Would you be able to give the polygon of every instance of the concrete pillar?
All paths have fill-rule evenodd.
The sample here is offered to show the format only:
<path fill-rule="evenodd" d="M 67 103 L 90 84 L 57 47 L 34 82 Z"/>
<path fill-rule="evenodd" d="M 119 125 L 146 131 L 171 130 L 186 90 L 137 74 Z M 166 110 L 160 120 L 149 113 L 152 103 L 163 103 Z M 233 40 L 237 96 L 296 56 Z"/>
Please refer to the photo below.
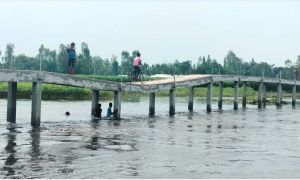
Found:
<path fill-rule="evenodd" d="M 281 95 L 282 87 L 281 89 L 281 85 L 280 81 L 277 85 L 277 100 L 276 105 L 279 106 L 281 105 Z"/>
<path fill-rule="evenodd" d="M 237 110 L 238 108 L 238 95 L 239 81 L 235 81 L 234 84 L 234 109 Z"/>
<path fill-rule="evenodd" d="M 7 122 L 16 123 L 16 104 L 17 88 L 17 82 L 8 82 L 8 87 L 7 104 Z"/>
<path fill-rule="evenodd" d="M 36 81 L 38 82 L 33 82 L 32 89 L 32 102 L 31 119 L 31 125 L 34 126 L 40 126 L 41 112 L 41 106 L 42 88 L 42 81 Z"/>
<path fill-rule="evenodd" d="M 258 108 L 261 108 L 262 106 L 262 92 L 263 86 L 262 88 L 263 84 L 262 82 L 259 83 L 258 92 Z"/>
<path fill-rule="evenodd" d="M 243 84 L 243 94 L 242 107 L 245 108 L 246 106 L 246 104 L 247 100 L 246 102 L 247 90 L 247 82 L 244 81 Z"/>
<path fill-rule="evenodd" d="M 170 91 L 169 98 L 169 115 L 175 115 L 175 89 L 171 89 Z"/>
<path fill-rule="evenodd" d="M 222 103 L 223 89 L 223 81 L 220 81 L 219 84 L 218 99 L 218 108 L 221 109 L 222 109 Z"/>
<path fill-rule="evenodd" d="M 94 116 L 95 116 L 95 111 L 98 107 L 99 99 L 99 90 L 92 90 L 92 100 L 91 111 L 91 115 Z"/>
<path fill-rule="evenodd" d="M 264 82 L 262 87 L 264 87 L 262 89 L 263 97 L 262 100 L 263 98 L 262 103 L 265 108 L 266 104 L 266 85 Z"/>
<path fill-rule="evenodd" d="M 192 86 L 193 87 L 189 87 L 189 98 L 188 109 L 189 111 L 193 111 L 193 107 L 194 97 L 194 87 Z"/>
<path fill-rule="evenodd" d="M 114 105 L 113 112 L 113 118 L 116 120 L 120 120 L 121 108 L 121 96 L 122 92 L 120 91 L 114 91 L 114 103 L 113 107 Z"/>
<path fill-rule="evenodd" d="M 296 85 L 297 84 L 293 85 L 292 89 L 293 87 L 292 92 L 292 106 L 295 107 L 296 103 Z"/>
<path fill-rule="evenodd" d="M 209 84 L 208 82 L 207 93 L 207 107 L 206 108 L 207 112 L 211 112 L 211 108 L 212 94 L 212 82 L 210 82 Z"/>
<path fill-rule="evenodd" d="M 151 116 L 155 115 L 155 93 L 150 93 L 149 96 L 149 115 Z"/>

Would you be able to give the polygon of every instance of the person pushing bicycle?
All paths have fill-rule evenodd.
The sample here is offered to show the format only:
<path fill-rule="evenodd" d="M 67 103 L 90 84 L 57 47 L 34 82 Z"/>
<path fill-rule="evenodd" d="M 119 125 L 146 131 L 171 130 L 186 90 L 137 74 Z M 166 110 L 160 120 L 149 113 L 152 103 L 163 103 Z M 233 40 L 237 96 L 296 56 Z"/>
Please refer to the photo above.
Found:
<path fill-rule="evenodd" d="M 140 73 L 140 65 L 142 67 L 143 66 L 141 62 L 141 57 L 140 59 L 141 54 L 138 52 L 136 57 L 134 59 L 133 65 L 134 69 L 135 79 L 137 79 L 137 78 Z"/>

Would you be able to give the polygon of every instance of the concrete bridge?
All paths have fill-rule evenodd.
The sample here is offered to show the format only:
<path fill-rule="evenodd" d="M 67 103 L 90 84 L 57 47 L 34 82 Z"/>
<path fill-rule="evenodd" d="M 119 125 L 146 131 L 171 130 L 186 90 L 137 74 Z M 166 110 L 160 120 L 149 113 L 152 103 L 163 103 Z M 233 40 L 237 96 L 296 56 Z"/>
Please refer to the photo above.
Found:
<path fill-rule="evenodd" d="M 253 77 L 247 76 L 217 75 L 191 75 L 146 82 L 142 84 L 140 83 L 121 83 L 102 80 L 98 80 L 89 78 L 84 78 L 63 74 L 39 71 L 11 70 L 0 69 L 0 82 L 8 82 L 7 111 L 7 122 L 16 123 L 16 105 L 17 83 L 20 82 L 32 82 L 32 100 L 31 123 L 32 126 L 40 126 L 41 116 L 41 105 L 42 83 L 53 84 L 77 87 L 92 89 L 92 103 L 91 114 L 93 115 L 95 109 L 99 101 L 99 90 L 108 91 L 114 91 L 114 112 L 115 110 L 114 119 L 120 119 L 121 115 L 121 96 L 122 92 L 149 93 L 149 115 L 155 115 L 155 93 L 161 91 L 166 90 L 170 90 L 169 99 L 169 115 L 175 115 L 175 92 L 177 88 L 189 88 L 189 97 L 188 110 L 193 111 L 194 91 L 194 87 L 205 84 L 207 84 L 207 106 L 206 111 L 211 112 L 212 91 L 212 82 L 219 82 L 219 93 L 218 108 L 222 109 L 223 85 L 223 81 L 234 81 L 234 109 L 238 109 L 238 95 L 239 81 L 243 82 L 243 97 L 242 106 L 246 108 L 246 100 L 247 82 L 254 82 L 259 83 L 258 96 L 258 108 L 260 108 L 266 104 L 266 92 L 265 83 L 270 83 L 277 84 L 277 100 L 276 105 L 279 106 L 282 98 L 282 84 L 292 85 L 292 106 L 295 106 L 296 102 L 296 86 L 300 85 L 300 81 L 287 80 L 279 78 Z"/>

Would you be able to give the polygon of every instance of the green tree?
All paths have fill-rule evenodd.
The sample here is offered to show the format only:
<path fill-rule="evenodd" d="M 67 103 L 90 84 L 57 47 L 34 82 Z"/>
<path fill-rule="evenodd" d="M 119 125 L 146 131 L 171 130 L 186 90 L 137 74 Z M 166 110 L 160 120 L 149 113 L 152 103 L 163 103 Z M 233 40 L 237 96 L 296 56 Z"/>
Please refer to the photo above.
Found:
<path fill-rule="evenodd" d="M 13 63 L 15 58 L 14 53 L 14 46 L 15 48 L 14 44 L 8 43 L 10 44 L 7 44 L 5 55 L 3 59 L 4 61 L 4 68 L 11 68 L 13 67 Z"/>

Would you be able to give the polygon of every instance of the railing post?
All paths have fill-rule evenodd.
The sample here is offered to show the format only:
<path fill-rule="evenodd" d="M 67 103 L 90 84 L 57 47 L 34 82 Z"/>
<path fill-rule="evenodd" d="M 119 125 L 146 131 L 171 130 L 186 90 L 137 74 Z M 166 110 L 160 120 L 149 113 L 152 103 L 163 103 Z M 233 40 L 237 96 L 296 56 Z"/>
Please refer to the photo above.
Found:
<path fill-rule="evenodd" d="M 207 107 L 206 108 L 207 112 L 211 112 L 211 108 L 212 94 L 212 82 L 210 82 L 209 84 L 208 82 L 207 93 Z"/>
<path fill-rule="evenodd" d="M 218 108 L 221 109 L 222 109 L 222 104 L 223 90 L 223 81 L 220 81 L 219 84 L 218 101 Z"/>
<path fill-rule="evenodd" d="M 171 89 L 170 91 L 169 98 L 169 115 L 175 115 L 175 89 Z"/>
<path fill-rule="evenodd" d="M 247 82 L 245 81 L 243 81 L 243 94 L 242 107 L 245 108 L 246 106 L 246 105 L 247 99 L 246 101 L 247 97 Z"/>
<path fill-rule="evenodd" d="M 189 88 L 189 96 L 188 109 L 189 111 L 193 111 L 193 107 L 194 97 L 194 86 L 190 87 Z"/>
<path fill-rule="evenodd" d="M 8 86 L 7 103 L 7 122 L 16 123 L 16 106 L 17 86 L 17 82 L 8 82 Z"/>
<path fill-rule="evenodd" d="M 33 81 L 32 90 L 32 103 L 31 120 L 31 125 L 34 126 L 40 126 L 41 114 L 41 106 L 42 88 L 42 81 L 38 80 L 40 81 L 34 82 Z"/>
<path fill-rule="evenodd" d="M 149 96 L 149 115 L 151 116 L 155 115 L 155 93 L 150 93 Z"/>
<path fill-rule="evenodd" d="M 91 115 L 94 116 L 95 116 L 95 111 L 98 107 L 99 99 L 99 90 L 94 90 L 93 88 L 92 93 L 92 100 Z"/>
<path fill-rule="evenodd" d="M 121 112 L 121 97 L 122 93 L 121 90 L 117 90 L 119 91 L 114 91 L 114 103 L 113 107 L 114 105 L 113 112 L 113 118 L 116 120 L 120 120 L 121 116 L 120 118 Z"/>
<path fill-rule="evenodd" d="M 238 93 L 239 85 L 239 81 L 234 81 L 234 109 L 237 110 L 238 108 Z"/>
<path fill-rule="evenodd" d="M 292 93 L 292 106 L 295 107 L 296 105 L 296 84 L 294 84 L 292 88 L 293 88 L 292 91 L 293 95 Z"/>

